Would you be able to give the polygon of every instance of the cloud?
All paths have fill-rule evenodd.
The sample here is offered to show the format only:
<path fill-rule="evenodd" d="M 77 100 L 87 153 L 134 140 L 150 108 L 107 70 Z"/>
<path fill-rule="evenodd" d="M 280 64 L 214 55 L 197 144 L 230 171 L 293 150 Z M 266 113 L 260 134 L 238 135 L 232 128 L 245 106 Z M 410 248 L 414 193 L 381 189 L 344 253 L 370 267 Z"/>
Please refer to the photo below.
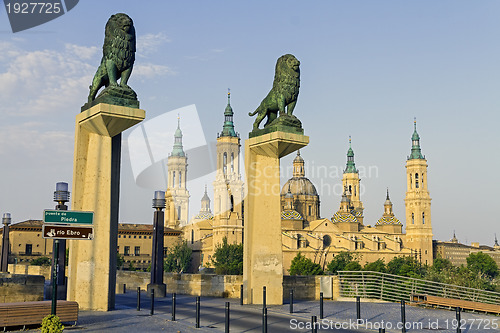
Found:
<path fill-rule="evenodd" d="M 160 32 L 156 34 L 148 33 L 150 34 L 139 35 L 137 38 L 136 52 L 137 56 L 141 57 L 145 57 L 150 54 L 156 52 L 160 46 L 171 41 L 164 32 Z"/>
<path fill-rule="evenodd" d="M 159 65 L 150 63 L 140 63 L 142 64 L 134 65 L 133 75 L 134 73 L 136 77 L 143 78 L 151 78 L 155 76 L 167 75 L 168 74 L 176 74 L 172 71 L 171 71 L 169 67 L 163 65 Z"/>

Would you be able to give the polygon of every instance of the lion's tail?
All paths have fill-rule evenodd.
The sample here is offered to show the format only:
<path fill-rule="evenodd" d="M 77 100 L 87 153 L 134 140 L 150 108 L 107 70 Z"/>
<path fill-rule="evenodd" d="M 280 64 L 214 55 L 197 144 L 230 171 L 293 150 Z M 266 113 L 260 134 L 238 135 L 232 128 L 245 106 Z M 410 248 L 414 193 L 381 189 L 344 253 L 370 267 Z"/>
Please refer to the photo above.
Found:
<path fill-rule="evenodd" d="M 258 107 L 258 109 L 253 112 L 254 113 L 250 112 L 249 111 L 249 116 L 253 116 L 258 113 L 259 109 Z"/>

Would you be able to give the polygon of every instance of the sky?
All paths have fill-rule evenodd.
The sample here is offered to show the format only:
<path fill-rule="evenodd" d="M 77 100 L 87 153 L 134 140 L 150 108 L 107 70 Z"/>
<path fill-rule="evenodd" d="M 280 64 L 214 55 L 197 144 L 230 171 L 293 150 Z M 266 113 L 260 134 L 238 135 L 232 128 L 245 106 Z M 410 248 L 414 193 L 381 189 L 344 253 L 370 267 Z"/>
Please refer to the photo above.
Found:
<path fill-rule="evenodd" d="M 136 62 L 129 84 L 136 92 L 147 117 L 143 124 L 154 144 L 155 156 L 148 160 L 141 151 L 133 128 L 123 132 L 120 208 L 120 222 L 152 223 L 153 213 L 151 202 L 155 190 L 164 190 L 166 185 L 161 170 L 171 149 L 179 115 L 189 162 L 190 217 L 198 213 L 205 183 L 213 200 L 213 162 L 206 159 L 223 125 L 223 115 L 229 87 L 236 129 L 245 143 L 254 121 L 247 113 L 254 111 L 271 88 L 276 60 L 283 54 L 292 53 L 301 61 L 301 88 L 295 112 L 311 142 L 300 152 L 306 163 L 306 172 L 320 194 L 322 217 L 329 218 L 339 209 L 342 176 L 350 135 L 362 184 L 361 198 L 365 208 L 365 224 L 373 225 L 381 217 L 387 187 L 397 216 L 404 223 L 404 200 L 406 188 L 405 161 L 410 152 L 414 116 L 420 134 L 422 151 L 428 162 L 428 186 L 432 200 L 432 220 L 434 239 L 450 240 L 455 232 L 460 242 L 492 245 L 495 232 L 500 236 L 500 220 L 496 206 L 499 202 L 500 138 L 500 2 L 494 0 L 350 1 L 168 1 L 86 0 L 55 20 L 22 32 L 12 33 L 4 7 L 0 11 L 0 213 L 11 212 L 14 223 L 30 219 L 41 219 L 43 210 L 54 208 L 53 195 L 56 181 L 72 182 L 75 117 L 87 98 L 89 85 L 100 62 L 106 21 L 114 13 L 125 12 L 134 20 L 137 36 Z M 282 185 L 290 176 L 293 154 L 282 159 Z"/>

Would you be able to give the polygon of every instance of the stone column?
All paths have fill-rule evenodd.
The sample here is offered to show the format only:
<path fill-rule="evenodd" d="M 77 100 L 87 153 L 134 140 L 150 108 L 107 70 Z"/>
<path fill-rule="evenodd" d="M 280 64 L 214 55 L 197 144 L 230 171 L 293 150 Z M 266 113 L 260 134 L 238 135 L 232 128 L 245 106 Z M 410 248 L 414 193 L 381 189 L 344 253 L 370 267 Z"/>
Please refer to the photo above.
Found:
<path fill-rule="evenodd" d="M 142 121 L 145 117 L 145 111 L 140 109 L 100 103 L 83 111 L 76 116 L 74 165 L 71 209 L 81 211 L 94 211 L 94 240 L 69 240 L 68 295 L 68 300 L 77 301 L 81 310 L 88 310 L 107 311 L 114 308 L 115 300 L 116 266 L 118 223 L 119 182 L 121 150 L 121 132 L 130 127 Z"/>
<path fill-rule="evenodd" d="M 244 289 L 244 304 L 262 304 L 263 286 L 266 286 L 266 304 L 274 305 L 283 303 L 283 265 L 280 196 L 280 163 L 279 159 L 307 145 L 309 141 L 308 137 L 303 135 L 277 131 L 251 138 L 245 141 L 245 163 L 247 194 L 245 201 L 243 283 Z"/>

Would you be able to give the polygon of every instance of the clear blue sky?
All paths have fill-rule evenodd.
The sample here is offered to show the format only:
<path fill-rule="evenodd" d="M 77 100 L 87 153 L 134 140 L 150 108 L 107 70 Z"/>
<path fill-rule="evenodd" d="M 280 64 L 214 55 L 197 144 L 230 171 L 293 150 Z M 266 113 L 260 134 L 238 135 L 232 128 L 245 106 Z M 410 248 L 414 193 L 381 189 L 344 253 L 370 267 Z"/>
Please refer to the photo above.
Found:
<path fill-rule="evenodd" d="M 301 62 L 301 89 L 295 113 L 302 122 L 311 144 L 301 152 L 308 166 L 309 175 L 321 194 L 321 216 L 330 218 L 338 208 L 340 200 L 338 190 L 350 134 L 358 168 L 373 171 L 363 174 L 365 223 L 373 225 L 382 214 L 386 187 L 389 187 L 396 215 L 404 222 L 405 160 L 410 151 L 413 117 L 417 117 L 422 149 L 429 163 L 428 185 L 432 199 L 432 221 L 435 239 L 449 240 L 454 229 L 460 241 L 492 244 L 494 232 L 500 234 L 498 210 L 500 177 L 499 131 L 500 117 L 500 2 L 496 1 L 246 1 L 81 1 L 70 13 L 29 31 L 12 34 L 3 6 L 0 10 L 0 206 L 0 212 L 11 212 L 15 223 L 29 218 L 40 219 L 44 209 L 53 207 L 52 197 L 56 181 L 72 181 L 74 119 L 86 99 L 90 82 L 100 60 L 105 23 L 111 14 L 124 11 L 134 19 L 138 40 L 136 65 L 129 83 L 137 93 L 148 119 L 195 103 L 206 141 L 213 142 L 222 128 L 227 88 L 231 88 L 236 130 L 246 139 L 254 120 L 246 114 L 255 109 L 271 87 L 276 59 L 286 53 L 293 53 Z M 127 141 L 130 129 L 124 135 L 122 162 L 121 222 L 152 223 L 151 201 L 154 189 L 163 189 L 162 180 L 153 188 L 143 188 L 135 184 Z M 191 201 L 190 216 L 198 212 L 204 184 L 208 183 L 210 197 L 213 176 L 190 181 Z M 326 177 L 317 173 L 323 167 L 339 172 L 337 177 L 333 172 Z M 165 126 L 165 133 L 172 133 L 176 121 Z M 292 156 L 282 159 L 282 166 L 290 165 Z"/>

